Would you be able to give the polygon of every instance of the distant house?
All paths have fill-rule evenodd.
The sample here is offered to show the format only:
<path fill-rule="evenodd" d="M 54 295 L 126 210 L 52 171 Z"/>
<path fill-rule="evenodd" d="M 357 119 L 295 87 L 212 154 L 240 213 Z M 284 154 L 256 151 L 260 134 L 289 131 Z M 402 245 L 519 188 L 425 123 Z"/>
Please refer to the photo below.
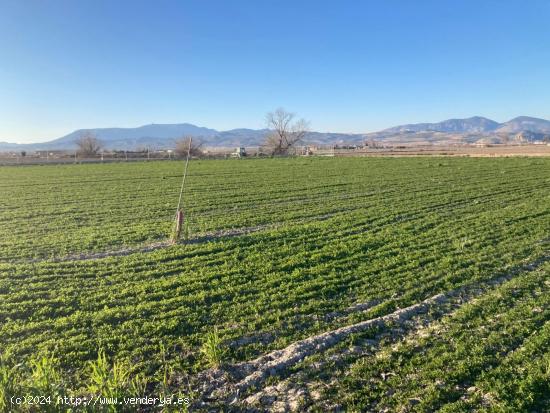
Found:
<path fill-rule="evenodd" d="M 489 146 L 489 142 L 490 143 L 487 139 L 479 139 L 474 145 L 477 147 L 485 147 Z"/>
<path fill-rule="evenodd" d="M 243 147 L 237 147 L 233 153 L 230 155 L 233 157 L 237 157 L 239 158 L 247 156 L 246 151 L 247 150 Z"/>
<path fill-rule="evenodd" d="M 34 156 L 40 158 L 50 158 L 52 157 L 59 158 L 67 155 L 70 152 L 63 150 L 38 150 L 34 152 Z"/>

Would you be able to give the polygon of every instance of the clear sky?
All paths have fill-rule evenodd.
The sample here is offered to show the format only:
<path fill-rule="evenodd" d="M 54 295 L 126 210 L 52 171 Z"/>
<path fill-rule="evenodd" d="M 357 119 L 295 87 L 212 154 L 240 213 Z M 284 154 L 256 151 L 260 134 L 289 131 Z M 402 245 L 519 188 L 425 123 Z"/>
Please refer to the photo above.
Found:
<path fill-rule="evenodd" d="M 550 0 L 461 0 L 295 1 L 277 0 L 221 1 L 197 0 L 151 1 L 93 0 L 0 0 L 0 141 L 33 142 L 57 138 L 79 128 L 106 127 L 132 127 L 152 123 L 189 123 L 223 130 L 238 127 L 262 128 L 265 113 L 280 105 L 310 120 L 312 129 L 321 131 L 368 132 L 400 124 L 482 115 L 501 122 L 522 114 L 550 119 Z"/>

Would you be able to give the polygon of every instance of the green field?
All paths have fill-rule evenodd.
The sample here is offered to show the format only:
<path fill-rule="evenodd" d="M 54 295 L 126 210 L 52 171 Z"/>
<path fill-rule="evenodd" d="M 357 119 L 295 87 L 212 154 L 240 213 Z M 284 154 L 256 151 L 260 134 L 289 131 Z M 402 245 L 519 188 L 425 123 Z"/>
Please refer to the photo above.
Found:
<path fill-rule="evenodd" d="M 183 169 L 182 162 L 0 167 L 0 405 L 7 411 L 67 411 L 67 406 L 10 406 L 11 395 L 133 396 L 178 394 L 190 398 L 191 404 L 173 410 L 226 410 L 267 409 L 329 411 L 443 411 L 550 412 L 550 158 L 291 158 L 279 159 L 191 161 L 184 202 L 188 223 L 184 241 L 176 245 L 164 245 L 172 226 Z M 135 406 L 93 406 L 89 411 L 136 410 Z"/>

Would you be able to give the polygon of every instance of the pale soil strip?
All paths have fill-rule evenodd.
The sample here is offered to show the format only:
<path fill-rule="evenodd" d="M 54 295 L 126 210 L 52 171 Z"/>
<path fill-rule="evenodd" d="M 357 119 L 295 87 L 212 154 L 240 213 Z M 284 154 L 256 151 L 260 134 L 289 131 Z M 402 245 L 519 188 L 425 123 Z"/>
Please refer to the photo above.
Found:
<path fill-rule="evenodd" d="M 252 334 L 243 336 L 235 340 L 227 342 L 226 345 L 231 348 L 238 348 L 249 344 L 256 343 L 268 344 L 276 339 L 276 332 L 272 331 L 259 331 Z M 366 311 L 381 303 L 379 300 L 375 300 L 365 303 L 356 303 L 351 305 L 343 310 L 330 312 L 319 318 L 327 322 L 350 315 L 354 313 Z M 302 326 L 306 326 L 317 320 L 318 315 L 314 314 L 307 315 L 300 325 Z"/>
<path fill-rule="evenodd" d="M 84 253 L 46 259 L 38 259 L 18 261 L 14 261 L 10 263 L 28 263 L 51 262 L 60 262 L 79 261 L 99 259 L 109 257 L 124 256 L 136 253 L 145 253 L 168 247 L 172 245 L 186 245 L 203 243 L 218 239 L 235 237 L 252 233 L 267 229 L 272 229 L 277 227 L 272 225 L 258 225 L 260 226 L 248 227 L 208 232 L 193 238 L 173 244 L 167 240 L 115 250 L 93 253 Z"/>
<path fill-rule="evenodd" d="M 227 367 L 233 377 L 240 381 L 232 384 L 222 372 L 211 372 L 211 383 L 203 383 L 203 400 L 223 400 L 234 399 L 245 393 L 251 388 L 259 388 L 268 377 L 278 375 L 312 355 L 327 350 L 353 334 L 363 332 L 373 327 L 380 327 L 393 323 L 400 327 L 413 317 L 427 312 L 434 307 L 441 307 L 455 298 L 460 298 L 461 303 L 472 299 L 481 294 L 489 288 L 502 284 L 521 272 L 532 271 L 550 259 L 550 255 L 546 255 L 531 263 L 518 266 L 510 270 L 507 274 L 491 280 L 471 284 L 457 288 L 446 293 L 441 293 L 426 299 L 421 302 L 396 311 L 390 314 L 343 327 L 298 341 L 280 350 L 276 350 L 250 361 L 240 363 Z"/>
<path fill-rule="evenodd" d="M 145 253 L 168 247 L 172 245 L 188 245 L 204 243 L 219 239 L 230 238 L 262 231 L 265 230 L 273 230 L 279 228 L 284 224 L 300 224 L 311 223 L 326 220 L 337 214 L 335 212 L 318 216 L 312 219 L 303 219 L 295 221 L 290 221 L 286 223 L 265 224 L 261 225 L 206 232 L 187 240 L 181 240 L 177 244 L 173 244 L 168 240 L 161 241 L 108 251 L 74 254 L 61 257 L 44 258 L 40 258 L 25 260 L 13 260 L 0 263 L 13 264 L 23 264 L 47 262 L 57 263 L 62 262 L 81 261 L 98 259 L 110 257 L 125 256 L 136 253 Z"/>
<path fill-rule="evenodd" d="M 351 335 L 365 331 L 372 327 L 379 327 L 391 322 L 401 324 L 415 315 L 426 312 L 431 307 L 435 305 L 441 305 L 447 302 L 451 296 L 456 296 L 460 292 L 455 290 L 446 294 L 438 294 L 419 303 L 396 311 L 390 314 L 343 327 L 298 341 L 281 350 L 276 350 L 249 362 L 234 366 L 239 370 L 252 371 L 233 387 L 241 394 L 251 387 L 256 387 L 263 383 L 268 377 L 277 374 L 301 361 L 306 357 L 323 351 L 335 345 Z"/>
<path fill-rule="evenodd" d="M 322 361 L 315 362 L 294 374 L 288 378 L 273 385 L 268 386 L 249 396 L 243 400 L 244 405 L 255 406 L 261 406 L 262 409 L 275 412 L 281 412 L 296 411 L 301 407 L 303 407 L 321 399 L 322 397 L 321 389 L 330 385 L 320 380 L 317 381 L 309 379 L 312 375 L 319 372 L 329 363 L 334 363 L 340 365 L 351 358 L 355 358 L 372 354 L 379 345 L 379 338 L 375 339 L 368 339 L 362 340 L 354 346 L 345 349 L 340 352 L 324 357 Z M 337 380 L 333 377 L 331 377 L 331 383 Z M 326 408 L 325 411 L 332 411 L 332 408 Z"/>
<path fill-rule="evenodd" d="M 449 315 L 447 312 L 435 318 L 429 314 L 423 314 L 410 320 L 403 326 L 383 332 L 374 339 L 363 339 L 354 345 L 336 351 L 320 360 L 309 363 L 304 362 L 299 371 L 291 375 L 286 379 L 262 389 L 246 397 L 243 401 L 246 405 L 261 406 L 263 410 L 278 412 L 298 411 L 306 406 L 315 406 L 326 411 L 338 410 L 338 405 L 332 405 L 335 401 L 323 400 L 322 390 L 337 384 L 337 377 L 331 376 L 329 381 L 317 380 L 312 382 L 311 377 L 315 377 L 332 362 L 338 367 L 364 356 L 371 356 L 379 352 L 379 344 L 382 338 L 390 341 L 385 344 L 394 352 L 404 344 L 413 344 L 418 342 L 419 337 L 424 337 L 439 333 L 445 328 L 442 319 L 443 315 L 450 316 L 460 309 L 462 304 L 475 302 L 483 298 L 488 292 L 486 288 L 482 294 L 476 293 L 472 295 L 465 294 L 455 298 L 450 304 L 453 309 Z M 462 386 L 463 396 L 459 399 L 466 401 L 478 390 L 474 387 Z M 544 263 L 541 263 L 531 271 L 540 271 Z M 508 282 L 514 281 L 515 277 L 508 277 Z M 496 288 L 507 283 L 503 283 L 492 286 Z M 386 379 L 382 372 L 382 380 Z M 387 376 L 394 373 L 386 373 Z M 485 401 L 486 395 L 482 395 Z M 545 281 L 550 285 L 550 281 Z"/>

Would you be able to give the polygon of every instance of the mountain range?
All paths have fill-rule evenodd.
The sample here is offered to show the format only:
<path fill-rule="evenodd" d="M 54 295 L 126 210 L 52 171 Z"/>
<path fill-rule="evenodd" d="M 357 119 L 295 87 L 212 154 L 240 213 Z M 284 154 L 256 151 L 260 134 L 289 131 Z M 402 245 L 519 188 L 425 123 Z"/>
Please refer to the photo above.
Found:
<path fill-rule="evenodd" d="M 436 123 L 423 123 L 403 125 L 364 135 L 366 140 L 372 140 L 395 144 L 403 143 L 412 144 L 429 144 L 476 143 L 519 143 L 550 139 L 550 121 L 543 119 L 525 116 L 517 117 L 506 122 L 500 123 L 484 117 L 476 116 L 464 119 L 451 119 Z"/>
<path fill-rule="evenodd" d="M 371 141 L 395 144 L 438 144 L 483 142 L 488 143 L 525 142 L 550 139 L 550 121 L 526 116 L 520 116 L 502 124 L 483 117 L 476 116 L 464 119 L 451 119 L 436 123 L 422 123 L 401 125 L 377 132 L 364 134 L 329 133 L 325 132 L 310 132 L 306 135 L 305 142 L 311 144 L 356 144 Z M 59 138 L 47 142 L 26 144 L 19 144 L 0 142 L 0 151 L 41 150 L 73 150 L 76 146 L 75 141 L 84 134 L 91 133 L 101 140 L 106 149 L 133 150 L 142 148 L 165 149 L 173 148 L 177 139 L 183 136 L 193 136 L 200 139 L 206 147 L 259 146 L 270 131 L 266 129 L 236 129 L 220 131 L 187 123 L 181 124 L 152 124 L 134 128 L 109 128 L 81 129 Z"/>

